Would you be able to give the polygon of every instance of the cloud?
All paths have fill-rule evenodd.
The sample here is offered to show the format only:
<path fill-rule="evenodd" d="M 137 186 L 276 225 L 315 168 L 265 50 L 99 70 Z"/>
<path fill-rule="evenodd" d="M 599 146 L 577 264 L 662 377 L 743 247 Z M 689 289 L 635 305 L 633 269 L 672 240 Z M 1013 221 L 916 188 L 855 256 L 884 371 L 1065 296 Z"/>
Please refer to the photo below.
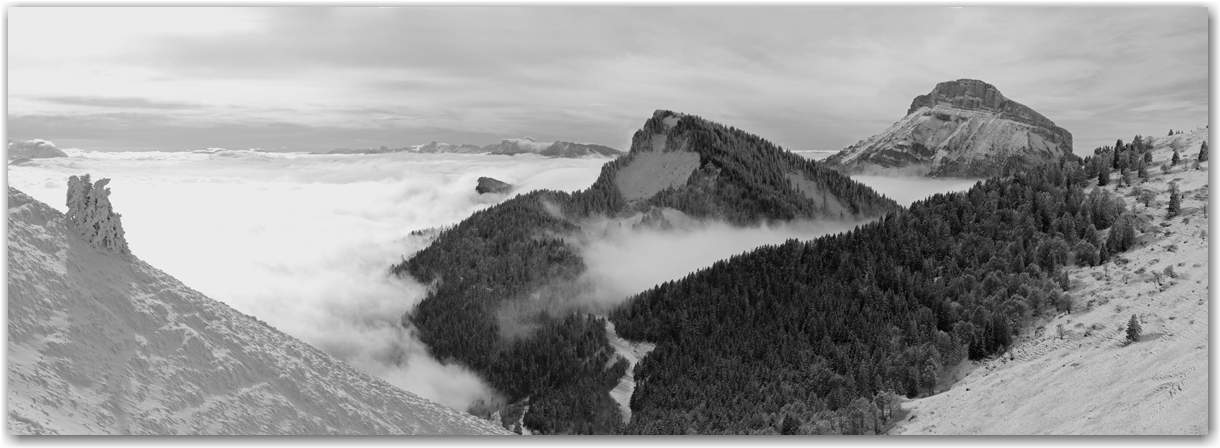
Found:
<path fill-rule="evenodd" d="M 729 122 L 789 148 L 838 150 L 899 120 L 914 96 L 926 93 L 938 82 L 966 77 L 988 80 L 1011 98 L 1033 108 L 1073 133 L 1080 154 L 1100 143 L 1161 128 L 1195 126 L 1205 121 L 1208 92 L 1208 15 L 1205 7 L 1118 8 L 717 6 L 713 7 L 335 8 L 248 8 L 208 10 L 213 16 L 232 16 L 236 25 L 215 33 L 185 24 L 178 33 L 173 26 L 191 11 L 177 8 L 152 30 L 126 25 L 120 12 L 106 12 L 107 27 L 99 28 L 80 20 L 65 22 L 106 44 L 71 46 L 72 38 L 38 38 L 60 18 L 83 15 L 73 8 L 30 14 L 19 11 L 10 19 L 10 113 L 48 134 L 27 136 L 61 140 L 73 127 L 40 126 L 33 122 L 67 112 L 47 109 L 30 98 L 107 96 L 227 105 L 205 113 L 180 117 L 187 126 L 277 122 L 318 130 L 297 135 L 257 126 L 242 130 L 261 147 L 309 147 L 326 130 L 377 128 L 414 136 L 431 129 L 499 138 L 532 135 L 549 140 L 621 143 L 657 108 L 671 109 Z M 95 138 L 104 147 L 152 147 L 155 136 L 135 132 Z M 397 146 L 385 132 L 367 132 L 370 146 Z M 215 136 L 186 133 L 180 141 L 196 148 Z M 1191 107 L 1155 110 L 1141 108 L 1147 104 L 1187 101 Z M 161 11 L 150 7 L 129 21 L 142 24 Z M 448 139 L 426 136 L 405 145 Z"/>
<path fill-rule="evenodd" d="M 399 325 L 402 316 L 426 296 L 426 287 L 410 279 L 391 278 L 388 268 L 428 243 L 410 231 L 456 223 L 477 210 L 503 200 L 505 196 L 481 196 L 473 190 L 479 176 L 490 176 L 516 184 L 523 191 L 545 188 L 567 190 L 588 187 L 596 177 L 604 160 L 546 159 L 535 157 L 439 155 L 320 155 L 267 153 L 227 150 L 211 154 L 172 152 L 90 152 L 68 149 L 70 157 L 38 160 L 8 169 L 8 184 L 63 211 L 67 176 L 85 173 L 111 178 L 112 202 L 122 216 L 132 252 L 185 284 L 400 387 L 428 399 L 462 410 L 477 400 L 495 396 L 482 379 L 460 365 L 435 361 L 415 336 Z"/>
<path fill-rule="evenodd" d="M 59 97 L 46 97 L 41 99 L 45 101 L 58 104 L 108 108 L 131 109 L 200 109 L 203 104 L 188 102 L 166 101 L 133 97 L 104 97 L 82 96 L 61 96 Z"/>

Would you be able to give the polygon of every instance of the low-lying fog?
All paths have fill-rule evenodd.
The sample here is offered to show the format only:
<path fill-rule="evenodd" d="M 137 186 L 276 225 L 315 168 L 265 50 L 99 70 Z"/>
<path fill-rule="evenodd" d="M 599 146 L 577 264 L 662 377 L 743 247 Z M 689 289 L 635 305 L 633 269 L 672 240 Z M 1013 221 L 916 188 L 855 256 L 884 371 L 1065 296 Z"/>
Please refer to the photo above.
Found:
<path fill-rule="evenodd" d="M 856 175 L 850 177 L 855 181 L 868 185 L 878 192 L 894 200 L 903 206 L 908 206 L 914 202 L 938 193 L 943 193 L 967 190 L 976 184 L 980 179 L 961 179 L 957 178 L 943 179 L 916 177 L 895 177 Z"/>
<path fill-rule="evenodd" d="M 387 276 L 388 267 L 423 247 L 425 241 L 408 236 L 414 230 L 456 223 L 473 212 L 508 198 L 475 194 L 476 178 L 487 175 L 519 186 L 512 194 L 542 188 L 572 191 L 591 186 L 606 159 L 546 159 L 534 156 L 438 155 L 397 154 L 367 155 L 281 154 L 235 151 L 201 154 L 157 152 L 108 153 L 68 150 L 69 158 L 39 159 L 8 168 L 9 184 L 63 211 L 67 177 L 84 173 L 111 178 L 112 201 L 122 218 L 133 254 L 179 279 L 189 286 L 411 392 L 460 410 L 490 393 L 479 378 L 458 365 L 443 365 L 427 356 L 426 348 L 399 326 L 400 317 L 425 296 L 420 284 Z M 603 308 L 661 282 L 675 279 L 720 260 L 765 244 L 778 244 L 790 238 L 805 239 L 849 229 L 856 223 L 795 223 L 764 228 L 740 229 L 717 223 L 697 224 L 683 231 L 634 230 L 588 242 L 581 250 L 589 270 L 584 276 L 590 299 Z M 967 189 L 974 181 L 885 178 L 862 176 L 856 178 L 905 205 L 930 193 Z"/>
<path fill-rule="evenodd" d="M 187 285 L 411 392 L 459 409 L 488 394 L 478 378 L 456 366 L 444 366 L 427 356 L 426 349 L 398 325 L 403 314 L 423 298 L 425 291 L 418 283 L 388 277 L 389 266 L 423 247 L 423 240 L 407 237 L 414 230 L 455 223 L 504 197 L 478 196 L 474 190 L 479 176 L 489 176 L 521 186 L 519 191 L 542 188 L 577 190 L 593 183 L 605 159 L 545 159 L 534 156 L 435 155 L 331 155 L 277 154 L 236 151 L 207 154 L 155 152 L 119 153 L 69 151 L 71 158 L 39 159 L 8 169 L 9 184 L 64 212 L 67 177 L 88 172 L 95 179 L 109 177 L 113 205 L 121 216 L 133 254 L 179 279 Z"/>

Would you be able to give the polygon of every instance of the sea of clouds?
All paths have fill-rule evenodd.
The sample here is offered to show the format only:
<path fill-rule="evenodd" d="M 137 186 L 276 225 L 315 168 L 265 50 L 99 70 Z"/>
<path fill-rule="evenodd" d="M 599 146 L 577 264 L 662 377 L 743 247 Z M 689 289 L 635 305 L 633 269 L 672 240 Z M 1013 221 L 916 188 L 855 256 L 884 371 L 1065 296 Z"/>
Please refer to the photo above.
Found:
<path fill-rule="evenodd" d="M 574 191 L 592 185 L 606 159 L 548 159 L 539 157 L 439 154 L 330 155 L 244 151 L 182 152 L 89 152 L 69 149 L 67 158 L 39 159 L 8 167 L 8 184 L 63 211 L 68 176 L 89 173 L 94 179 L 111 178 L 111 200 L 122 219 L 133 254 L 181 280 L 189 286 L 415 394 L 458 409 L 495 395 L 478 376 L 457 364 L 444 364 L 430 357 L 425 346 L 399 325 L 401 317 L 425 297 L 426 288 L 411 279 L 388 276 L 389 267 L 423 248 L 427 240 L 409 235 L 411 231 L 455 224 L 473 212 L 509 198 L 505 195 L 478 195 L 474 190 L 478 176 L 489 176 L 517 185 L 512 194 L 539 189 Z M 589 269 L 585 276 L 587 298 L 605 309 L 628 296 L 755 247 L 846 230 L 855 223 L 800 223 L 745 229 L 706 222 L 680 231 L 636 230 L 588 242 L 579 249 Z M 861 179 L 905 205 L 930 193 L 966 189 L 975 181 Z"/>

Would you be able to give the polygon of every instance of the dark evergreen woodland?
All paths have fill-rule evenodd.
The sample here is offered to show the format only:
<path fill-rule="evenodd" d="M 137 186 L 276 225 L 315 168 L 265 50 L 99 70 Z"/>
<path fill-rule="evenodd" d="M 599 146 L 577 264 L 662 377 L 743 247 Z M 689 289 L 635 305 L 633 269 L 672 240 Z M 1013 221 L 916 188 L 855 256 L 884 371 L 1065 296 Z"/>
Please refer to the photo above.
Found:
<path fill-rule="evenodd" d="M 871 433 L 888 418 L 877 400 L 890 390 L 913 397 L 931 393 L 942 369 L 968 358 L 977 359 L 1001 353 L 1028 318 L 1052 310 L 1068 311 L 1066 264 L 1099 262 L 1097 248 L 1106 246 L 1097 231 L 1112 226 L 1121 214 L 1121 203 L 1103 192 L 1083 193 L 1093 177 L 1084 172 L 1096 159 L 1045 166 L 1009 179 L 990 179 L 963 193 L 937 195 L 847 233 L 757 249 L 635 296 L 610 315 L 624 339 L 656 342 L 657 348 L 638 365 L 629 433 Z"/>
<path fill-rule="evenodd" d="M 620 421 L 617 408 L 606 395 L 613 382 L 603 382 L 610 351 L 601 325 L 571 323 L 570 318 L 583 310 L 554 306 L 520 312 L 541 289 L 575 279 L 586 269 L 575 250 L 563 239 L 579 233 L 578 222 L 593 215 L 624 216 L 656 206 L 673 207 L 695 217 L 723 219 L 741 225 L 798 218 L 840 218 L 839 213 L 828 213 L 822 202 L 806 197 L 790 185 L 787 173 L 801 173 L 845 206 L 844 218 L 872 217 L 898 208 L 894 202 L 839 173 L 788 152 L 756 136 L 691 116 L 684 116 L 670 129 L 662 121 L 674 113 L 659 110 L 635 136 L 631 153 L 605 165 L 593 187 L 574 194 L 551 191 L 535 191 L 478 212 L 439 234 L 432 245 L 391 269 L 396 276 L 408 274 L 425 283 L 434 283 L 434 289 L 403 322 L 416 330 L 437 359 L 458 361 L 474 369 L 513 402 L 530 396 L 527 426 L 550 433 L 613 432 Z M 641 151 L 650 149 L 650 140 L 655 133 L 666 133 L 674 146 L 699 154 L 701 166 L 684 186 L 633 204 L 625 200 L 614 184 L 615 175 Z M 581 397 L 606 397 L 587 404 L 588 412 L 559 412 Z M 525 329 L 526 337 L 514 336 Z"/>

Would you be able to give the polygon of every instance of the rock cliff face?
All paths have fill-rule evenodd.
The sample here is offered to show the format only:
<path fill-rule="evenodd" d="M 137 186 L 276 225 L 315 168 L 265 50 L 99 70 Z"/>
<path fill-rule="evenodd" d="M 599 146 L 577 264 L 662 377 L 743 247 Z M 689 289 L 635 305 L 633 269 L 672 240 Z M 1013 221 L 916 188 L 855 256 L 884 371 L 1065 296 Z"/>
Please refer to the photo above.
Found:
<path fill-rule="evenodd" d="M 1014 169 L 1072 156 L 1072 135 L 1044 116 L 1026 106 L 1006 98 L 996 87 L 979 80 L 961 79 L 938 84 L 929 94 L 918 96 L 913 100 L 907 116 L 880 134 L 862 140 L 825 160 L 826 164 L 847 173 L 866 174 L 903 174 L 939 177 L 984 177 L 1003 174 Z"/>

